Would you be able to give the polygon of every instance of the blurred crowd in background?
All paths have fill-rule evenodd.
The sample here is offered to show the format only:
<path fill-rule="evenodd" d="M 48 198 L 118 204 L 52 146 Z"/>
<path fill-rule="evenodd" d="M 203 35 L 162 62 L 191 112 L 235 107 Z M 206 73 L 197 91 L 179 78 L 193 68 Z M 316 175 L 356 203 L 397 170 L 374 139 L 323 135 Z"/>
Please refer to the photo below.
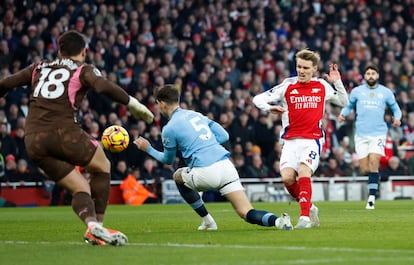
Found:
<path fill-rule="evenodd" d="M 4 0 L 0 8 L 0 79 L 42 59 L 56 58 L 58 35 L 69 29 L 75 29 L 85 34 L 89 46 L 87 62 L 96 65 L 107 78 L 115 82 L 150 108 L 155 115 L 154 123 L 150 125 L 134 120 L 127 109 L 92 91 L 83 101 L 78 111 L 84 129 L 98 139 L 106 127 L 115 124 L 123 125 L 131 134 L 131 141 L 140 135 L 147 137 L 158 150 L 162 150 L 160 132 L 166 121 L 161 115 L 153 96 L 154 88 L 171 82 L 182 88 L 181 107 L 196 110 L 219 122 L 230 133 L 230 141 L 225 144 L 242 178 L 279 178 L 279 158 L 282 144 L 279 140 L 281 116 L 262 113 L 251 103 L 253 96 L 279 83 L 285 78 L 295 74 L 295 52 L 304 48 L 318 51 L 321 56 L 318 75 L 328 72 L 330 63 L 338 63 L 347 92 L 362 83 L 362 72 L 367 63 L 376 63 L 380 69 L 380 82 L 393 91 L 403 112 L 401 128 L 390 128 L 386 154 L 382 162 L 382 180 L 391 175 L 414 175 L 414 160 L 408 161 L 414 141 L 414 0 L 333 0 L 329 1 L 283 0 L 214 1 L 162 0 L 76 0 L 22 1 Z M 19 87 L 0 100 L 0 177 L 3 182 L 43 182 L 44 176 L 27 158 L 23 140 L 29 101 L 29 87 Z M 354 152 L 352 117 L 342 124 L 336 121 L 340 107 L 330 105 L 326 110 L 324 125 L 326 136 L 321 166 L 315 176 L 358 176 L 358 161 Z M 158 182 L 171 178 L 173 170 L 183 162 L 179 157 L 173 166 L 162 165 L 131 144 L 124 152 L 117 154 L 107 153 L 112 162 L 112 180 L 122 180 L 134 169 L 139 168 L 138 179 Z M 384 119 L 391 121 L 390 113 Z"/>

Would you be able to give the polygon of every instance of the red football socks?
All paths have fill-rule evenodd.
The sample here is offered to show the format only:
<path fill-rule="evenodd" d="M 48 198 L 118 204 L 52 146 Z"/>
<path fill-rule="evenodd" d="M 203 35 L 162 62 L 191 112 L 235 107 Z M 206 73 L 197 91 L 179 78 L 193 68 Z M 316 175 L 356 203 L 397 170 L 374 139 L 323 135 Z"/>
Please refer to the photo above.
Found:
<path fill-rule="evenodd" d="M 310 208 L 312 205 L 311 200 L 312 196 L 312 192 L 311 179 L 308 177 L 302 177 L 300 178 L 299 178 L 297 183 L 299 187 L 299 193 L 298 200 L 301 210 L 301 216 L 309 216 L 310 214 Z"/>
<path fill-rule="evenodd" d="M 300 191 L 299 188 L 298 182 L 295 182 L 294 184 L 287 186 L 289 185 L 285 185 L 286 188 L 292 197 L 297 201 L 300 199 L 298 199 Z"/>

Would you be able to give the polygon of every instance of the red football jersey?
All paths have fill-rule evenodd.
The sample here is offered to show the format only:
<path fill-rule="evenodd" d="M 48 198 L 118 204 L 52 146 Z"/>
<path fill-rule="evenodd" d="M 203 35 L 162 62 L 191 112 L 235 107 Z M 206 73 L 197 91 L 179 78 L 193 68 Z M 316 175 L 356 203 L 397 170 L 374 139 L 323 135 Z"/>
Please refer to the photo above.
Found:
<path fill-rule="evenodd" d="M 281 132 L 281 138 L 286 139 L 300 138 L 311 139 L 319 139 L 323 137 L 323 131 L 321 127 L 323 117 L 325 110 L 325 102 L 329 100 L 336 95 L 336 91 L 328 82 L 323 79 L 317 78 L 312 78 L 310 82 L 306 83 L 299 83 L 297 77 L 292 77 L 286 79 L 280 84 L 263 93 L 256 96 L 253 101 L 258 108 L 268 111 L 270 107 L 269 103 L 281 104 L 286 110 L 282 115 L 282 124 L 283 128 Z"/>

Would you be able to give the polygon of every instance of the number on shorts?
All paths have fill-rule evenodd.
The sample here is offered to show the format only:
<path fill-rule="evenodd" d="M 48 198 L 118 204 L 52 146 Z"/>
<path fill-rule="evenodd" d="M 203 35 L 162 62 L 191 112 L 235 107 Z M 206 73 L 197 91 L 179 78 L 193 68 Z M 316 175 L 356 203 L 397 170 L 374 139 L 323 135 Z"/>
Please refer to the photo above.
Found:
<path fill-rule="evenodd" d="M 315 151 L 311 151 L 309 154 L 309 156 L 312 160 L 316 159 L 317 153 Z"/>
<path fill-rule="evenodd" d="M 378 139 L 378 146 L 381 147 L 385 147 L 385 143 L 384 143 L 383 139 Z"/>
<path fill-rule="evenodd" d="M 49 99 L 54 99 L 58 98 L 64 94 L 65 88 L 63 83 L 69 79 L 71 73 L 67 69 L 63 68 L 56 69 L 54 70 L 50 68 L 42 68 L 40 73 L 41 75 L 38 83 L 34 90 L 33 95 L 34 97 L 38 97 L 40 92 L 42 97 Z M 55 88 L 54 90 L 50 90 L 51 86 Z"/>
<path fill-rule="evenodd" d="M 211 130 L 210 129 L 207 125 L 203 124 L 201 124 L 197 123 L 201 121 L 200 117 L 196 116 L 198 117 L 195 117 L 190 120 L 190 124 L 192 125 L 195 130 L 195 131 L 199 132 L 199 131 L 203 130 L 206 132 L 199 135 L 199 138 L 203 140 L 207 140 L 211 138 L 212 134 Z"/>

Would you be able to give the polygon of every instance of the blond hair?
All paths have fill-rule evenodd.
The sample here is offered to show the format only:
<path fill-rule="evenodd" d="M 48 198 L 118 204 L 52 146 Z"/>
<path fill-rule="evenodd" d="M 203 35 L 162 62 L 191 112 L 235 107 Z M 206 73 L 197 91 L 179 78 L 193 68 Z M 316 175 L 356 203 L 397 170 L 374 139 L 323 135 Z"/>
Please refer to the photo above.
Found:
<path fill-rule="evenodd" d="M 319 65 L 318 64 L 320 60 L 320 55 L 316 52 L 312 51 L 308 49 L 303 49 L 296 53 L 295 59 L 302 59 L 307 61 L 311 61 L 313 66 Z"/>

